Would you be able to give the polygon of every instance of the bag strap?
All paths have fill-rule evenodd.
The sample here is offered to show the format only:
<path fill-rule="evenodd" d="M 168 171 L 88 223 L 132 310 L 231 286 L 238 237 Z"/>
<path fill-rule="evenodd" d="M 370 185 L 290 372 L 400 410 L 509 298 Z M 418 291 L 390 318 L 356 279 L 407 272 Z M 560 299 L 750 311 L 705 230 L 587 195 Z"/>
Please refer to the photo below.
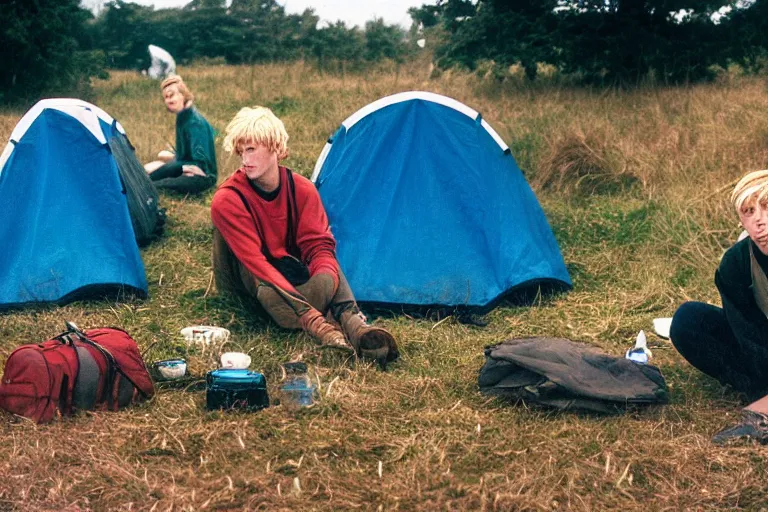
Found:
<path fill-rule="evenodd" d="M 67 326 L 70 330 L 57 337 L 59 339 L 68 341 L 70 345 L 74 346 L 71 335 L 75 335 L 80 341 L 97 349 L 107 360 L 108 366 L 107 386 L 105 388 L 105 394 L 108 398 L 112 396 L 115 373 L 118 373 L 132 384 L 145 399 L 149 399 L 149 395 L 128 376 L 122 369 L 109 350 L 97 342 L 87 337 L 83 331 L 79 330 L 74 324 L 67 322 Z"/>
<path fill-rule="evenodd" d="M 239 189 L 232 187 L 226 187 L 235 192 L 241 199 L 244 206 L 253 220 L 255 228 L 261 243 L 261 251 L 262 253 L 268 261 L 274 260 L 268 248 L 262 232 L 263 228 L 262 228 L 260 219 L 254 215 L 244 195 Z"/>
<path fill-rule="evenodd" d="M 92 342 L 87 344 L 94 346 L 103 356 L 107 364 L 107 374 L 101 396 L 96 399 L 100 402 L 105 400 L 109 400 L 112 395 L 116 363 L 113 356 L 105 348 Z M 59 335 L 54 338 L 59 340 L 63 344 L 71 347 L 77 355 L 77 350 L 74 342 L 73 335 L 83 342 L 85 336 L 81 336 L 78 331 L 70 330 Z"/>
<path fill-rule="evenodd" d="M 94 347 L 101 351 L 110 360 L 115 372 L 119 374 L 123 377 L 146 399 L 150 398 L 150 395 L 145 392 L 141 387 L 137 385 L 135 381 L 130 377 L 127 374 L 121 367 L 107 348 L 94 341 L 80 333 L 79 337 L 81 341 Z"/>
<path fill-rule="evenodd" d="M 296 239 L 297 235 L 296 231 L 298 227 L 294 224 L 298 222 L 298 209 L 296 199 L 295 185 L 292 171 L 286 168 L 287 173 L 288 193 L 288 214 L 287 218 L 288 222 L 288 228 L 286 236 L 286 247 L 289 253 L 295 255 L 300 255 L 300 251 L 297 245 Z"/>

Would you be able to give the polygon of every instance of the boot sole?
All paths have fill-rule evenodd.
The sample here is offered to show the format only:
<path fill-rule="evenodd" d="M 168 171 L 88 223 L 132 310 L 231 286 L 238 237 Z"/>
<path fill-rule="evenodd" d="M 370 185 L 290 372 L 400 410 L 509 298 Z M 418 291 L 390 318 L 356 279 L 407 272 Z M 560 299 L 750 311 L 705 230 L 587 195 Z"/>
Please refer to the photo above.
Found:
<path fill-rule="evenodd" d="M 376 327 L 370 327 L 360 338 L 360 351 L 362 357 L 379 361 L 384 358 L 387 361 L 395 361 L 399 356 L 396 343 L 393 336 L 389 332 L 384 329 Z"/>

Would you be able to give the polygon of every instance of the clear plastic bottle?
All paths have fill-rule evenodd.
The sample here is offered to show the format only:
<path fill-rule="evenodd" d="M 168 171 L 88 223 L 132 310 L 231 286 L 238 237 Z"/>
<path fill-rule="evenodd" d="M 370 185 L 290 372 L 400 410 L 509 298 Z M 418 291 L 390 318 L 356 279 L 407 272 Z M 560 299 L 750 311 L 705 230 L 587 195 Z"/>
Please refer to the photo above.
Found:
<path fill-rule="evenodd" d="M 634 362 L 640 364 L 647 364 L 652 356 L 651 352 L 647 347 L 647 342 L 646 335 L 642 329 L 638 334 L 636 341 L 635 346 L 627 351 L 625 357 Z"/>
<path fill-rule="evenodd" d="M 283 374 L 283 378 L 280 387 L 281 395 L 286 402 L 295 404 L 302 407 L 310 406 L 314 403 L 316 387 L 311 381 L 307 373 L 307 365 L 302 362 L 290 362 L 282 364 Z"/>

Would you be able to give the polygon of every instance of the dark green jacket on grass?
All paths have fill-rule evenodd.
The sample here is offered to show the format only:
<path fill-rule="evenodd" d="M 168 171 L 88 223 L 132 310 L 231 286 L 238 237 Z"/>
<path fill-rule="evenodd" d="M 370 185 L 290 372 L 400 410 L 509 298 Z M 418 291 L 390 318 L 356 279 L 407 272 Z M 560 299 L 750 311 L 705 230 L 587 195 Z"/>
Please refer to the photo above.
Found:
<path fill-rule="evenodd" d="M 208 122 L 195 107 L 191 106 L 177 114 L 176 127 L 176 154 L 175 159 L 159 168 L 150 175 L 158 187 L 175 189 L 184 192 L 200 192 L 215 185 L 217 178 L 217 168 L 214 141 L 214 130 Z M 183 165 L 196 165 L 205 173 L 205 177 L 191 176 L 182 176 Z"/>

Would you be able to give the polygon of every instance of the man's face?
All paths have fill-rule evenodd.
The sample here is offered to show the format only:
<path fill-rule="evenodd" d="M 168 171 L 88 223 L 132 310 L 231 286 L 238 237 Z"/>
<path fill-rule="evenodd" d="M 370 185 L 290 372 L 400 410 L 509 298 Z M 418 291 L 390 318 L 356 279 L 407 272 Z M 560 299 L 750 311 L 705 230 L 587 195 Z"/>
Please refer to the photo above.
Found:
<path fill-rule="evenodd" d="M 249 141 L 238 146 L 238 151 L 241 157 L 244 170 L 249 179 L 259 181 L 269 177 L 270 173 L 274 173 L 278 168 L 278 161 L 276 153 L 269 150 L 265 145 Z"/>
<path fill-rule="evenodd" d="M 768 200 L 758 201 L 756 197 L 752 196 L 746 200 L 738 212 L 742 224 L 752 240 L 756 244 L 763 254 L 768 255 Z"/>
<path fill-rule="evenodd" d="M 180 113 L 184 108 L 184 98 L 178 88 L 177 84 L 171 84 L 163 89 L 163 98 L 168 111 L 172 113 Z"/>

